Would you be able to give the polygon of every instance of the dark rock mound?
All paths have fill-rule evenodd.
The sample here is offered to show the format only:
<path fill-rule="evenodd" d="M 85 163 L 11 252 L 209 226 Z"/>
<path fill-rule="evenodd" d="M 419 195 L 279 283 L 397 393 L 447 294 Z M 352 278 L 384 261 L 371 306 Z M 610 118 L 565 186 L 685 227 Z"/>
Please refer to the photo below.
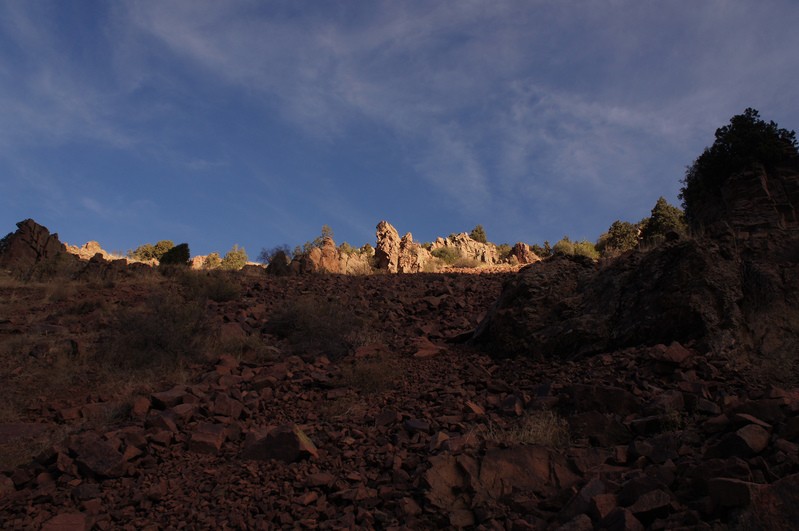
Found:
<path fill-rule="evenodd" d="M 799 347 L 799 184 L 799 170 L 784 168 L 768 171 L 760 165 L 731 176 L 709 209 L 712 213 L 703 236 L 693 239 L 672 239 L 650 250 L 637 250 L 602 266 L 582 258 L 559 256 L 524 268 L 505 287 L 497 303 L 475 332 L 474 340 L 487 345 L 493 355 L 521 355 L 566 358 L 629 347 L 677 341 L 710 350 L 738 349 L 767 356 L 793 356 Z"/>
<path fill-rule="evenodd" d="M 740 290 L 736 289 L 737 267 L 733 261 L 719 259 L 714 250 L 705 248 L 697 241 L 668 242 L 649 252 L 635 252 L 602 268 L 587 258 L 560 255 L 525 268 L 506 285 L 498 302 L 474 335 L 477 340 L 490 343 L 500 354 L 566 358 L 635 346 L 672 342 L 707 341 L 718 347 L 727 338 L 723 332 L 735 329 L 741 323 L 741 313 L 735 303 L 740 297 Z M 710 331 L 719 332 L 710 338 Z"/>

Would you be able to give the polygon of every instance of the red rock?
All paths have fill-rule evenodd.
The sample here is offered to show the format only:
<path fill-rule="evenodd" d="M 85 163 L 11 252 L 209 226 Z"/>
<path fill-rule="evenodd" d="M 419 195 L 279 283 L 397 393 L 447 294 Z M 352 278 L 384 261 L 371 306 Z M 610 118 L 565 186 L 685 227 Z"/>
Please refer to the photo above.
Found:
<path fill-rule="evenodd" d="M 598 521 L 604 520 L 618 505 L 616 495 L 611 493 L 599 494 L 592 498 L 589 508 L 589 513 L 591 517 Z"/>
<path fill-rule="evenodd" d="M 216 398 L 212 410 L 213 414 L 223 416 L 230 417 L 234 419 L 238 419 L 243 411 L 243 404 L 237 400 L 234 399 L 225 394 L 219 394 Z"/>
<path fill-rule="evenodd" d="M 320 472 L 308 475 L 305 480 L 305 484 L 310 487 L 314 487 L 331 486 L 335 480 L 335 476 L 327 472 Z"/>
<path fill-rule="evenodd" d="M 759 485 L 749 482 L 731 478 L 712 478 L 707 483 L 710 496 L 714 503 L 720 506 L 727 507 L 743 507 L 749 505 L 753 494 L 759 487 Z"/>
<path fill-rule="evenodd" d="M 557 528 L 557 531 L 593 531 L 594 527 L 590 517 L 584 514 L 580 514 L 572 519 L 568 522 Z"/>
<path fill-rule="evenodd" d="M 660 489 L 657 489 L 643 494 L 628 508 L 638 519 L 646 521 L 658 517 L 662 517 L 669 513 L 672 503 L 672 498 L 668 493 Z"/>
<path fill-rule="evenodd" d="M 616 507 L 600 524 L 600 527 L 609 531 L 644 531 L 644 526 L 628 509 Z"/>
<path fill-rule="evenodd" d="M 752 529 L 795 529 L 799 518 L 799 473 L 785 477 L 769 485 L 763 486 L 752 494 L 752 502 L 749 509 L 742 519 Z"/>
<path fill-rule="evenodd" d="M 101 499 L 93 498 L 95 499 L 86 500 L 81 503 L 81 507 L 90 515 L 95 516 L 101 513 L 103 507 Z"/>
<path fill-rule="evenodd" d="M 376 415 L 375 420 L 375 427 L 382 427 L 389 426 L 395 423 L 401 419 L 400 415 L 395 409 L 386 408 Z"/>
<path fill-rule="evenodd" d="M 732 420 L 738 425 L 754 424 L 759 426 L 765 429 L 770 431 L 772 429 L 772 425 L 761 420 L 751 415 L 744 413 L 738 413 L 734 415 Z"/>
<path fill-rule="evenodd" d="M 678 365 L 684 364 L 694 354 L 677 342 L 672 342 L 666 349 L 656 355 L 656 359 Z"/>
<path fill-rule="evenodd" d="M 420 419 L 407 419 L 403 424 L 404 428 L 411 433 L 430 433 L 430 423 L 424 420 Z"/>
<path fill-rule="evenodd" d="M 311 491 L 300 495 L 299 497 L 294 498 L 293 503 L 300 504 L 298 505 L 306 506 L 317 501 L 319 497 L 318 493 Z"/>
<path fill-rule="evenodd" d="M 424 474 L 425 481 L 430 488 L 425 495 L 430 503 L 439 508 L 448 511 L 469 506 L 470 501 L 466 492 L 469 481 L 463 468 L 454 456 L 442 454 L 430 457 L 431 466 Z"/>
<path fill-rule="evenodd" d="M 455 528 L 460 529 L 473 526 L 475 525 L 475 520 L 474 513 L 468 509 L 453 509 L 449 515 L 450 524 Z"/>
<path fill-rule="evenodd" d="M 511 493 L 513 489 L 531 490 L 541 496 L 552 495 L 577 483 L 580 478 L 570 471 L 566 465 L 563 456 L 542 447 L 530 446 L 521 446 L 506 449 L 494 448 L 488 449 L 480 465 L 479 479 L 488 494 L 492 497 L 498 499 Z"/>
<path fill-rule="evenodd" d="M 142 418 L 146 416 L 151 406 L 151 401 L 146 397 L 142 396 L 138 396 L 134 398 L 132 405 L 131 415 L 138 418 Z"/>
<path fill-rule="evenodd" d="M 213 455 L 218 454 L 226 438 L 226 430 L 223 425 L 205 424 L 199 427 L 195 430 L 191 432 L 188 444 L 189 451 Z"/>
<path fill-rule="evenodd" d="M 412 343 L 414 350 L 414 358 L 430 358 L 436 356 L 442 352 L 443 348 L 433 343 L 426 337 L 421 337 L 412 339 Z"/>
<path fill-rule="evenodd" d="M 107 478 L 113 478 L 121 476 L 125 471 L 125 462 L 122 454 L 105 441 L 97 440 L 77 444 L 74 449 L 77 455 L 75 461 L 82 473 Z"/>
<path fill-rule="evenodd" d="M 152 394 L 151 397 L 153 406 L 160 409 L 166 409 L 175 406 L 184 402 L 184 398 L 187 393 L 184 386 L 178 385 L 169 390 Z"/>
<path fill-rule="evenodd" d="M 153 428 L 152 430 L 148 430 L 147 436 L 148 440 L 154 443 L 162 446 L 166 446 L 171 444 L 173 436 L 172 432 L 168 430 Z"/>
<path fill-rule="evenodd" d="M 430 452 L 436 451 L 441 448 L 445 441 L 449 440 L 449 436 L 445 433 L 439 430 L 431 439 L 428 448 Z"/>
<path fill-rule="evenodd" d="M 90 527 L 86 515 L 79 513 L 62 513 L 45 522 L 41 529 L 43 531 L 87 531 Z"/>
<path fill-rule="evenodd" d="M 466 401 L 466 405 L 471 412 L 478 416 L 483 416 L 485 415 L 485 411 L 482 407 L 475 403 L 471 401 Z"/>
<path fill-rule="evenodd" d="M 275 459 L 287 462 L 293 462 L 306 457 L 318 458 L 318 450 L 311 440 L 296 425 L 291 424 L 281 426 L 272 430 L 264 437 L 246 446 L 241 453 L 243 459 L 265 460 Z"/>
<path fill-rule="evenodd" d="M 59 411 L 59 414 L 62 420 L 66 421 L 75 420 L 81 418 L 81 407 L 71 407 L 69 408 L 65 408 Z"/>
<path fill-rule="evenodd" d="M 13 480 L 7 476 L 0 474 L 0 500 L 7 495 L 12 493 L 16 491 Z"/>
<path fill-rule="evenodd" d="M 574 496 L 560 512 L 558 516 L 561 521 L 566 521 L 574 519 L 577 516 L 588 512 L 592 499 L 597 496 L 605 493 L 607 489 L 606 483 L 599 479 L 592 479 L 582 487 L 578 493 Z"/>
<path fill-rule="evenodd" d="M 408 497 L 404 497 L 398 501 L 400 509 L 405 516 L 415 516 L 421 514 L 422 510 L 416 501 Z"/>

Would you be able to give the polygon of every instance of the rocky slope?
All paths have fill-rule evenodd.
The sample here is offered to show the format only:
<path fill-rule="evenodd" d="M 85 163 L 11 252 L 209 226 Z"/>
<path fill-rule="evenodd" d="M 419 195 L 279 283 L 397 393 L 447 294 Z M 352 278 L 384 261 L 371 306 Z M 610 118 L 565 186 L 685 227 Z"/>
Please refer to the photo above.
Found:
<path fill-rule="evenodd" d="M 38 403 L 16 422 L 0 425 L 1 438 L 22 444 L 45 426 L 67 431 L 29 461 L 0 475 L 0 519 L 8 529 L 205 528 L 429 529 L 434 528 L 516 529 L 719 529 L 745 522 L 756 528 L 781 528 L 791 521 L 799 476 L 799 392 L 756 384 L 748 373 L 690 342 L 611 350 L 576 362 L 497 358 L 463 343 L 513 274 L 376 275 L 372 276 L 309 275 L 277 278 L 256 272 L 237 276 L 242 295 L 227 302 L 206 302 L 207 313 L 226 337 L 258 338 L 272 354 L 261 361 L 227 355 L 190 367 L 186 381 L 133 397 L 128 414 L 114 418 L 101 412 L 120 409 L 113 392 L 94 393 L 79 385 L 58 398 Z M 28 315 L 16 315 L 0 324 L 0 341 L 27 334 L 41 324 L 64 327 L 82 350 L 90 350 L 93 312 L 70 320 L 68 300 L 31 305 Z M 350 316 L 362 323 L 354 349 L 343 354 L 329 349 L 335 336 L 323 334 L 310 344 L 277 332 L 287 308 L 302 299 L 304 311 L 327 306 L 348 311 L 312 313 L 316 325 L 306 331 L 351 330 Z M 128 305 L 139 289 L 134 278 L 103 293 Z M 10 379 L 25 379 L 24 365 Z"/>

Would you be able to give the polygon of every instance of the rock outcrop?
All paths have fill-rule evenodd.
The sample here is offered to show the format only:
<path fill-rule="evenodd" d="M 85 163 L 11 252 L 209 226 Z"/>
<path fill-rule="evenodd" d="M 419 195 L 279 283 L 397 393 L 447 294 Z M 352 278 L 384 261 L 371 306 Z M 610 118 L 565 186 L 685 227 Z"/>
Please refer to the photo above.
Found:
<path fill-rule="evenodd" d="M 50 234 L 49 230 L 30 219 L 17 223 L 18 231 L 10 233 L 0 241 L 0 267 L 24 275 L 30 274 L 34 267 L 42 263 L 52 261 L 66 253 L 66 247 L 60 242 L 57 233 Z"/>
<path fill-rule="evenodd" d="M 377 269 L 381 270 L 385 270 L 391 273 L 398 273 L 398 268 L 401 240 L 397 231 L 391 224 L 386 221 L 380 221 L 376 228 L 376 237 L 375 260 Z"/>
<path fill-rule="evenodd" d="M 443 248 L 451 248 L 456 250 L 462 258 L 474 260 L 487 265 L 492 265 L 499 262 L 499 257 L 495 245 L 488 243 L 482 243 L 475 240 L 465 233 L 461 233 L 445 238 L 439 237 L 432 245 L 432 250 Z"/>
<path fill-rule="evenodd" d="M 771 173 L 753 170 L 730 177 L 717 203 L 708 207 L 715 213 L 707 228 L 707 235 L 696 239 L 669 241 L 651 250 L 637 250 L 601 267 L 588 260 L 558 256 L 522 269 L 515 280 L 507 285 L 494 308 L 475 333 L 475 341 L 491 344 L 492 352 L 549 357 L 568 357 L 673 340 L 694 343 L 700 348 L 717 352 L 731 349 L 757 353 L 768 358 L 794 355 L 799 347 L 799 227 L 796 214 L 799 209 L 799 168 L 791 172 L 784 169 Z"/>
<path fill-rule="evenodd" d="M 519 264 L 532 264 L 541 261 L 541 258 L 533 251 L 529 245 L 518 241 L 512 248 L 510 254 L 511 257 L 515 257 Z"/>
<path fill-rule="evenodd" d="M 101 247 L 97 241 L 90 241 L 81 246 L 66 245 L 66 251 L 78 257 L 83 260 L 89 260 L 99 253 L 103 257 L 101 258 L 108 260 L 113 259 L 111 255 Z"/>
<path fill-rule="evenodd" d="M 426 265 L 433 258 L 429 251 L 413 241 L 412 233 L 408 233 L 401 239 L 396 229 L 389 222 L 382 221 L 377 225 L 376 232 L 377 240 L 375 254 L 375 262 L 377 269 L 395 273 L 417 273 L 423 271 Z"/>

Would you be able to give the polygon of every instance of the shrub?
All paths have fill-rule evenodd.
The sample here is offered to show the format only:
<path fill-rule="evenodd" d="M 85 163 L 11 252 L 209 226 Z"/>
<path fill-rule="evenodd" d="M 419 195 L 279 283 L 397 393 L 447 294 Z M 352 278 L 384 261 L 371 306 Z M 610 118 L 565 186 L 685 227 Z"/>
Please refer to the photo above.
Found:
<path fill-rule="evenodd" d="M 512 248 L 508 243 L 504 243 L 496 246 L 496 248 L 499 260 L 503 262 L 509 259 Z"/>
<path fill-rule="evenodd" d="M 748 107 L 743 114 L 731 117 L 729 124 L 716 130 L 714 143 L 701 154 L 687 170 L 680 195 L 687 220 L 692 228 L 697 229 L 708 220 L 704 205 L 714 202 L 720 197 L 722 186 L 731 175 L 759 164 L 769 170 L 789 161 L 799 155 L 795 132 L 780 128 L 773 120 L 767 123 L 761 119 L 757 110 Z"/>
<path fill-rule="evenodd" d="M 487 243 L 487 236 L 483 226 L 478 224 L 469 234 L 470 238 L 478 242 L 483 243 Z"/>
<path fill-rule="evenodd" d="M 553 248 L 553 253 L 556 253 L 568 255 L 578 255 L 587 257 L 593 259 L 599 259 L 599 254 L 594 245 L 590 242 L 586 240 L 582 240 L 577 242 L 572 242 L 568 236 L 564 236 L 561 240 L 557 242 Z"/>
<path fill-rule="evenodd" d="M 600 252 L 603 257 L 621 253 L 634 249 L 638 244 L 639 227 L 629 222 L 616 220 L 611 225 L 606 233 L 600 236 L 595 247 Z"/>
<path fill-rule="evenodd" d="M 461 258 L 460 253 L 455 249 L 451 247 L 442 247 L 435 249 L 431 252 L 432 256 L 433 256 L 441 260 L 448 265 L 452 265 Z"/>
<path fill-rule="evenodd" d="M 184 363 L 198 361 L 203 357 L 210 338 L 209 331 L 209 324 L 205 311 L 205 305 L 196 300 L 185 299 L 172 290 L 152 296 L 146 304 L 135 307 L 124 307 L 118 310 L 108 332 L 107 342 L 110 348 L 98 351 L 104 356 L 100 361 L 116 368 L 136 370 L 150 369 L 154 370 L 174 368 Z"/>
<path fill-rule="evenodd" d="M 203 269 L 209 270 L 212 269 L 217 269 L 221 267 L 222 259 L 221 261 L 220 255 L 216 252 L 211 252 L 206 258 L 203 264 Z"/>
<path fill-rule="evenodd" d="M 552 247 L 549 241 L 545 241 L 543 246 L 536 244 L 531 245 L 531 250 L 537 255 L 542 258 L 545 258 L 553 255 L 553 251 Z"/>
<path fill-rule="evenodd" d="M 669 232 L 685 233 L 687 229 L 683 212 L 678 208 L 668 203 L 665 198 L 660 197 L 657 201 L 651 212 L 651 216 L 645 220 L 644 225 L 641 230 L 641 239 L 645 242 L 650 243 L 657 242 L 665 238 Z"/>
<path fill-rule="evenodd" d="M 244 248 L 234 244 L 230 251 L 229 250 L 221 261 L 221 268 L 227 270 L 238 270 L 244 267 L 248 261 L 248 257 Z"/>
<path fill-rule="evenodd" d="M 283 308 L 276 310 L 265 326 L 266 332 L 288 340 L 298 354 L 312 357 L 317 354 L 326 354 L 332 359 L 343 357 L 359 344 L 364 331 L 364 323 L 342 304 L 336 301 L 309 296 L 304 296 L 288 302 Z"/>
<path fill-rule="evenodd" d="M 261 263 L 268 264 L 281 252 L 285 254 L 285 256 L 290 257 L 292 256 L 292 252 L 288 245 L 284 244 L 273 247 L 269 249 L 263 248 L 258 256 L 258 261 Z"/>
<path fill-rule="evenodd" d="M 241 293 L 240 285 L 231 276 L 228 272 L 219 270 L 209 271 L 199 271 L 185 270 L 178 277 L 178 282 L 185 288 L 188 297 L 195 300 L 204 301 L 208 299 L 218 302 L 226 302 L 238 299 Z"/>
<path fill-rule="evenodd" d="M 342 387 L 356 389 L 365 394 L 375 394 L 396 388 L 403 380 L 403 373 L 397 359 L 381 352 L 379 355 L 373 358 L 355 359 L 352 364 L 345 365 L 342 369 Z"/>
<path fill-rule="evenodd" d="M 180 245 L 174 246 L 161 256 L 159 261 L 161 265 L 177 265 L 181 266 L 188 265 L 190 254 L 188 243 L 181 243 Z"/>
<path fill-rule="evenodd" d="M 127 253 L 129 258 L 145 261 L 152 260 L 156 260 L 160 261 L 167 252 L 175 246 L 171 240 L 161 240 L 154 245 L 147 243 L 140 246 L 135 250 Z"/>

